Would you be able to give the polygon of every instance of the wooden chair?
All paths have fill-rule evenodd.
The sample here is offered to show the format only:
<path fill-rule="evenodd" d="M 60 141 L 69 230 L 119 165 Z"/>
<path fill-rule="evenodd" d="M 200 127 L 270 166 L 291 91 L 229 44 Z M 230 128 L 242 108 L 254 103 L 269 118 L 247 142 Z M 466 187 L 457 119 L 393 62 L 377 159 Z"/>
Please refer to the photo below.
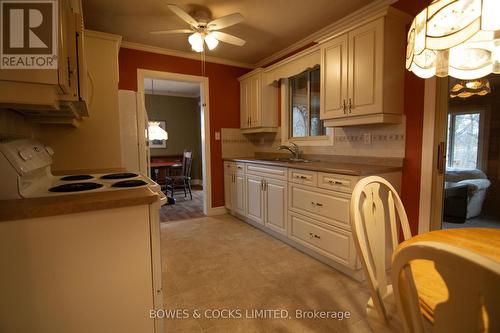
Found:
<path fill-rule="evenodd" d="M 406 331 L 418 333 L 426 331 L 443 333 L 462 332 L 474 333 L 479 332 L 500 332 L 500 263 L 466 249 L 439 242 L 421 241 L 409 245 L 398 252 L 394 259 L 392 274 L 395 297 L 399 309 L 403 316 Z M 413 260 L 431 260 L 436 270 L 444 281 L 448 290 L 448 299 L 444 302 L 437 304 L 433 314 L 433 324 L 429 325 L 427 320 L 423 318 L 418 295 L 410 265 Z"/>
<path fill-rule="evenodd" d="M 170 190 L 170 197 L 174 200 L 174 195 L 176 190 L 181 189 L 184 191 L 184 197 L 188 196 L 186 190 L 188 190 L 191 200 L 192 200 L 191 177 L 192 156 L 192 151 L 185 150 L 183 154 L 182 167 L 181 171 L 181 175 L 175 176 L 166 176 L 166 188 L 167 196 Z"/>
<path fill-rule="evenodd" d="M 399 243 L 398 238 L 399 232 L 397 216 L 405 239 L 412 238 L 406 213 L 400 198 L 395 189 L 386 179 L 376 176 L 371 176 L 360 180 L 355 186 L 351 199 L 350 216 L 352 233 L 367 280 L 371 290 L 371 296 L 367 304 L 367 311 L 370 315 L 373 309 L 378 313 L 383 322 L 387 324 L 389 320 L 388 308 L 396 310 L 392 293 L 392 287 L 387 278 L 387 272 L 390 267 L 392 253 Z M 384 193 L 386 200 L 385 204 L 382 198 Z"/>

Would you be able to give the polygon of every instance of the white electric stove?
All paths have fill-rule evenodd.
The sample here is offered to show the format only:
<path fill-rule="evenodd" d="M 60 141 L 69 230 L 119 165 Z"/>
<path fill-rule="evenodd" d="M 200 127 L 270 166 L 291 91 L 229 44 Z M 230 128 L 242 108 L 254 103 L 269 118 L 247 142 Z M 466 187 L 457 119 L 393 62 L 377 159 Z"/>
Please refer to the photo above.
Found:
<path fill-rule="evenodd" d="M 33 198 L 60 195 L 70 195 L 78 193 L 122 190 L 137 187 L 147 187 L 159 195 L 161 204 L 165 204 L 167 200 L 159 185 L 147 177 L 134 172 L 126 172 L 99 174 L 77 174 L 58 176 L 51 174 L 52 157 L 55 152 L 49 147 L 37 141 L 28 139 L 0 140 L 0 181 L 2 185 L 0 189 L 0 200 L 26 198 Z"/>

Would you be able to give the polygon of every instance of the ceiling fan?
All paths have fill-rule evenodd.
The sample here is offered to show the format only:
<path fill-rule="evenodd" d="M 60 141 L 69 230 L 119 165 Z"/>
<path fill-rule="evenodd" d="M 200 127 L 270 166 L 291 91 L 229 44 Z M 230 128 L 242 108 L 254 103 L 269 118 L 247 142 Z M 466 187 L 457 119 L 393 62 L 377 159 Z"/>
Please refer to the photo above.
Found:
<path fill-rule="evenodd" d="M 234 25 L 243 21 L 244 19 L 242 15 L 238 13 L 235 13 L 228 15 L 209 21 L 202 19 L 197 20 L 174 4 L 167 4 L 168 8 L 178 16 L 190 25 L 190 29 L 179 29 L 160 31 L 152 31 L 151 34 L 175 34 L 177 33 L 192 34 L 187 38 L 194 51 L 199 52 L 204 52 L 204 44 L 205 42 L 209 50 L 215 49 L 220 41 L 238 46 L 243 46 L 246 42 L 245 40 L 227 33 L 218 30 Z"/>

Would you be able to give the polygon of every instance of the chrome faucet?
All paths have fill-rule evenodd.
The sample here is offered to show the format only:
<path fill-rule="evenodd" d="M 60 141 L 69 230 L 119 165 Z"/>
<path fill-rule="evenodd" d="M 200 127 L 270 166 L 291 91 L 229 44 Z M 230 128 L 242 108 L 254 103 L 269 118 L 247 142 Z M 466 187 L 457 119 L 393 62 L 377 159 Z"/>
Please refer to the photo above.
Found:
<path fill-rule="evenodd" d="M 300 158 L 300 147 L 296 144 L 293 142 L 289 142 L 291 146 L 286 145 L 282 145 L 278 146 L 277 150 L 288 150 L 292 155 L 292 159 L 295 160 L 299 160 Z"/>

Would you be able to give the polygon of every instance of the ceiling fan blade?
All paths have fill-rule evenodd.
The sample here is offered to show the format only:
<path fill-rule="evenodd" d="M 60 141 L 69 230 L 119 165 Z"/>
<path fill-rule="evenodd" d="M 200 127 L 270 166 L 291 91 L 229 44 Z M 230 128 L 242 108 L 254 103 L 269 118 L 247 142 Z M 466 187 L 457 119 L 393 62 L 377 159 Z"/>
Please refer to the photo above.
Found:
<path fill-rule="evenodd" d="M 173 30 L 155 31 L 151 31 L 150 34 L 169 34 L 186 33 L 192 33 L 194 32 L 190 29 L 175 29 Z"/>
<path fill-rule="evenodd" d="M 234 45 L 238 46 L 242 46 L 245 45 L 246 41 L 242 39 L 232 35 L 222 32 L 217 31 L 213 31 L 211 34 L 218 40 L 224 42 Z"/>
<path fill-rule="evenodd" d="M 210 30 L 218 30 L 234 25 L 243 21 L 244 17 L 239 13 L 232 13 L 234 14 L 227 15 L 211 21 L 207 25 Z"/>
<path fill-rule="evenodd" d="M 172 4 L 169 4 L 167 5 L 169 9 L 182 19 L 189 24 L 193 26 L 197 26 L 198 23 L 194 18 L 184 11 L 177 6 Z"/>

